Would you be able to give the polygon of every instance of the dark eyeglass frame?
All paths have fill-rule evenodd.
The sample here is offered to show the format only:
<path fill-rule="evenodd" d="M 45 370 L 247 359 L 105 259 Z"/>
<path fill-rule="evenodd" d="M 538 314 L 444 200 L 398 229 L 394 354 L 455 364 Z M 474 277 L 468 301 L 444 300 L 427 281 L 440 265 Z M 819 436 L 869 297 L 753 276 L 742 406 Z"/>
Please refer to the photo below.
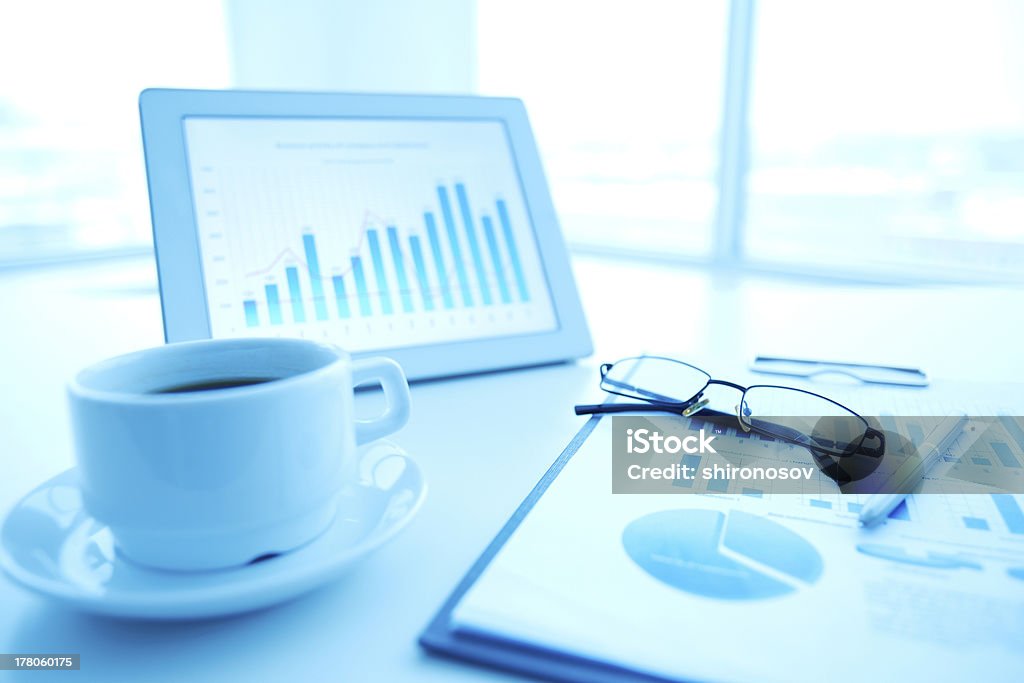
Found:
<path fill-rule="evenodd" d="M 636 400 L 643 403 L 580 404 L 575 406 L 575 414 L 580 415 L 609 414 L 647 410 L 670 413 L 690 417 L 702 411 L 704 415 L 734 418 L 745 432 L 754 432 L 769 438 L 781 440 L 808 448 L 823 471 L 834 479 L 835 463 L 827 458 L 843 458 L 855 454 L 881 458 L 885 451 L 885 438 L 882 432 L 871 427 L 866 419 L 848 407 L 820 394 L 793 387 L 777 385 L 752 385 L 747 387 L 725 380 L 715 379 L 704 370 L 688 363 L 671 358 L 659 356 L 638 356 L 621 359 L 615 363 L 605 363 L 600 366 L 601 388 L 608 393 Z M 750 411 L 745 406 L 746 393 L 752 389 L 779 389 L 801 393 L 823 400 L 848 412 L 863 423 L 863 433 L 855 447 L 843 449 L 830 448 L 828 443 L 816 437 L 813 444 L 808 443 L 810 436 L 780 425 L 774 425 L 775 431 L 762 428 L 749 419 Z M 703 387 L 688 400 L 680 402 L 653 392 L 647 392 L 638 387 L 630 387 L 636 390 L 630 393 L 607 388 L 606 383 L 614 384 L 614 380 L 607 380 L 607 374 L 616 363 L 644 360 L 661 360 L 685 366 L 702 374 L 707 378 Z M 741 392 L 736 415 L 705 408 L 709 401 L 702 397 L 707 388 L 713 385 L 727 386 Z M 878 439 L 878 446 L 865 447 L 864 441 Z M 650 393 L 650 398 L 640 397 L 636 393 Z"/>

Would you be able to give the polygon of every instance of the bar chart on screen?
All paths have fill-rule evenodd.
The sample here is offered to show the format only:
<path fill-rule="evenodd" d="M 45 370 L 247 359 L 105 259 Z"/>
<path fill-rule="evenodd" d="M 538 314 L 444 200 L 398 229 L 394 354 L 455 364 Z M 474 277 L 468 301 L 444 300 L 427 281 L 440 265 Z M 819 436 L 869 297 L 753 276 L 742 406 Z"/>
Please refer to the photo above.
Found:
<path fill-rule="evenodd" d="M 528 210 L 502 127 L 493 121 L 449 130 L 444 121 L 369 121 L 329 120 L 290 129 L 288 120 L 198 120 L 189 125 L 193 191 L 213 336 L 292 336 L 339 341 L 353 351 L 545 331 L 557 327 Z"/>
<path fill-rule="evenodd" d="M 449 209 L 444 209 L 445 232 L 439 232 L 435 215 L 425 211 L 423 230 L 402 234 L 395 225 L 386 225 L 384 237 L 379 228 L 364 226 L 359 230 L 359 244 L 348 257 L 348 261 L 323 271 L 314 232 L 301 232 L 302 252 L 284 248 L 270 267 L 246 274 L 269 280 L 263 287 L 263 297 L 243 299 L 246 327 L 283 325 L 287 316 L 294 323 L 367 317 L 506 304 L 529 304 L 531 290 L 525 278 L 503 199 L 494 203 L 503 230 L 498 238 L 492 218 L 484 213 L 480 219 L 486 241 L 484 246 L 477 241 L 471 217 L 461 225 L 472 256 L 469 264 L 460 247 L 460 232 Z M 455 184 L 456 193 L 462 198 L 467 194 L 463 185 Z M 447 187 L 437 187 L 438 197 L 447 197 Z M 453 266 L 450 274 L 445 255 L 449 253 Z M 278 282 L 282 278 L 287 285 L 283 295 Z M 288 313 L 282 313 L 282 300 L 287 302 Z"/>

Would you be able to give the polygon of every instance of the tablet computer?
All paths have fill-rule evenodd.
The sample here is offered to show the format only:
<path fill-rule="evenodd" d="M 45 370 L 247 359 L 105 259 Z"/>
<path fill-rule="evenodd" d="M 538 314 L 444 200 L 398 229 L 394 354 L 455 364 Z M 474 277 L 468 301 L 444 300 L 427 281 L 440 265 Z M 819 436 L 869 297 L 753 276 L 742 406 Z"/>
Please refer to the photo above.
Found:
<path fill-rule="evenodd" d="M 140 108 L 166 341 L 253 336 L 292 336 L 332 342 L 357 355 L 385 353 L 400 362 L 413 380 L 569 360 L 590 354 L 592 346 L 541 164 L 522 101 L 504 98 L 150 89 L 140 94 Z"/>

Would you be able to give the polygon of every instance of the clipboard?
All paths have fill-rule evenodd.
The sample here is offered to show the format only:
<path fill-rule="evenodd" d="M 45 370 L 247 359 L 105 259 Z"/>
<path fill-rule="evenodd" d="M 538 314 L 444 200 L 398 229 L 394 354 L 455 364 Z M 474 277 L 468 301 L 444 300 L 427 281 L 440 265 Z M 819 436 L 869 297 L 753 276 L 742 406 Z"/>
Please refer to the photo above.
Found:
<path fill-rule="evenodd" d="M 671 665 L 646 667 L 645 656 L 620 658 L 618 663 L 605 657 L 606 649 L 592 647 L 575 650 L 554 632 L 546 643 L 533 637 L 531 631 L 465 627 L 458 620 L 464 607 L 471 607 L 478 585 L 490 584 L 492 563 L 507 550 L 523 548 L 515 542 L 526 529 L 535 534 L 554 508 L 538 504 L 543 496 L 558 492 L 562 484 L 554 484 L 560 475 L 580 476 L 572 457 L 591 457 L 588 439 L 608 425 L 601 425 L 602 414 L 591 417 L 570 441 L 455 588 L 418 639 L 422 647 L 430 653 L 510 672 L 547 680 L 575 681 L 668 683 L 706 674 L 678 672 Z M 867 532 L 852 524 L 850 543 L 836 543 L 834 524 L 821 524 L 820 514 L 832 515 L 835 508 L 800 499 L 798 507 L 785 510 L 771 523 L 796 535 L 807 548 L 815 548 L 816 566 L 829 563 L 841 569 L 808 574 L 786 574 L 802 582 L 795 590 L 823 590 L 830 595 L 843 597 L 845 607 L 867 619 L 875 608 L 891 609 L 889 598 L 866 601 L 847 597 L 850 578 L 842 568 L 857 567 L 857 580 L 878 581 L 895 577 L 927 590 L 938 580 L 928 563 L 921 564 L 920 557 L 930 558 L 935 547 L 941 560 L 947 547 L 972 556 L 979 540 L 965 518 L 950 527 L 941 513 L 948 507 L 944 499 L 931 506 L 917 500 L 913 515 L 892 513 L 890 517 L 902 521 Z M 1011 674 L 1005 680 L 1017 680 L 1021 654 L 1011 641 L 999 640 L 1007 634 L 996 616 L 978 627 L 1004 649 L 951 651 L 933 647 L 936 670 L 950 675 L 986 667 L 996 674 Z M 1024 578 L 1024 549 L 1001 541 L 997 545 L 1015 556 L 1011 564 L 1022 568 L 1007 571 L 979 556 L 968 568 L 979 573 L 961 573 L 963 591 L 982 600 L 1002 600 Z M 891 655 L 909 644 L 934 646 L 912 628 L 905 634 L 871 629 L 859 633 L 861 648 L 879 648 Z M 1000 527 L 999 516 L 1006 519 L 1007 534 L 1014 535 L 1021 503 L 993 494 L 988 508 L 979 513 L 992 524 L 990 533 Z M 761 499 L 760 495 L 745 501 L 736 514 L 755 519 L 770 519 L 765 510 L 752 501 Z M 904 667 L 900 677 L 919 672 L 919 658 L 913 657 L 888 663 Z M 929 627 L 929 613 L 916 613 L 914 627 L 924 633 Z M 828 658 L 813 663 L 820 670 L 831 670 L 833 663 Z M 972 613 L 970 603 L 965 608 L 951 608 L 951 614 Z M 852 507 L 833 513 L 848 518 L 856 513 Z M 722 615 L 716 610 L 719 621 L 737 618 L 736 612 Z M 659 634 L 674 626 L 663 621 Z M 858 674 L 874 674 L 870 668 L 863 668 Z M 1005 507 L 1013 508 L 1013 515 L 1007 519 Z M 863 675 L 852 675 L 849 680 L 862 680 Z M 991 544 L 1003 537 L 989 536 Z M 761 605 L 759 619 L 767 618 Z M 709 503 L 710 511 L 722 511 Z M 758 681 L 746 671 L 743 676 Z"/>
<path fill-rule="evenodd" d="M 596 415 L 585 423 L 538 482 L 462 579 L 419 638 L 420 645 L 430 653 L 519 674 L 553 681 L 597 683 L 667 683 L 673 680 L 569 654 L 552 649 L 530 646 L 496 637 L 486 637 L 456 632 L 452 625 L 452 613 L 463 598 L 552 483 L 594 430 L 603 416 Z"/>

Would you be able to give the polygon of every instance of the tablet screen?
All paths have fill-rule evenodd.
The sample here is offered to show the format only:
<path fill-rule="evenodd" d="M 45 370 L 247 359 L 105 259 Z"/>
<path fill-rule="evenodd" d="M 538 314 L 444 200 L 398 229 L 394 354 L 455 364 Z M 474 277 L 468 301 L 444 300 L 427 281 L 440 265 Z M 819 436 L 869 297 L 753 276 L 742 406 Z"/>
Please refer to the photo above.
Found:
<path fill-rule="evenodd" d="M 506 126 L 498 120 L 214 117 L 185 117 L 184 131 L 211 335 L 215 338 L 246 336 L 298 336 L 335 342 L 353 352 L 554 331 L 558 324 Z"/>

